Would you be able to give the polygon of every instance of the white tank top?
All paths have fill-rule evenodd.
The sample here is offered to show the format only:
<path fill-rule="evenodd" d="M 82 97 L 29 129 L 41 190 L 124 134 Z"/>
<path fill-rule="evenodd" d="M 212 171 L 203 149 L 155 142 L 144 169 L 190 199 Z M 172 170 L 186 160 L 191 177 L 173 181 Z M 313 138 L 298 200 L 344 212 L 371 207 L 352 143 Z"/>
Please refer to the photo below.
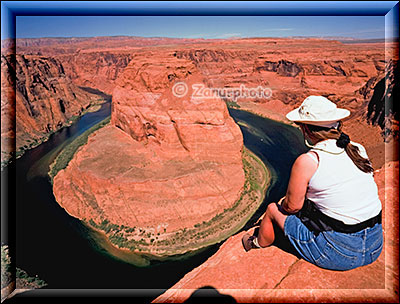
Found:
<path fill-rule="evenodd" d="M 336 146 L 336 140 L 330 139 L 317 143 L 311 151 L 318 153 L 318 168 L 310 180 L 308 186 L 306 197 L 315 203 L 318 209 L 325 214 L 331 217 L 342 221 L 346 224 L 357 224 L 378 215 L 382 208 L 381 203 L 379 199 L 377 186 L 373 178 L 373 174 L 364 172 L 357 168 L 353 162 L 348 156 L 345 150 Z M 362 145 L 351 142 L 355 146 L 359 147 L 360 153 L 364 158 L 368 158 L 365 149 Z M 308 152 L 307 155 L 313 157 L 313 153 Z"/>

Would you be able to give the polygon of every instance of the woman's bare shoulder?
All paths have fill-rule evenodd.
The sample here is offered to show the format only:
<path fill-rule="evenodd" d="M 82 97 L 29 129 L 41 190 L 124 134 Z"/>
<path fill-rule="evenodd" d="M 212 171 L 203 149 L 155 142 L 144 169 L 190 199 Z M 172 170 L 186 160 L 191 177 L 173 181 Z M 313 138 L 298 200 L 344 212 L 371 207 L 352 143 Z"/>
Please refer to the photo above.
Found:
<path fill-rule="evenodd" d="M 307 175 L 312 176 L 315 172 L 319 164 L 306 153 L 302 153 L 304 154 L 299 155 L 295 161 L 293 165 L 293 166 L 292 170 L 297 171 L 299 171 L 303 173 L 309 173 L 305 175 Z"/>
<path fill-rule="evenodd" d="M 298 156 L 295 162 L 295 164 L 297 163 L 298 165 L 307 166 L 311 164 L 316 164 L 316 163 L 313 158 L 314 155 L 317 159 L 318 158 L 318 154 L 313 152 L 314 151 L 310 151 L 305 153 L 304 153 Z"/>

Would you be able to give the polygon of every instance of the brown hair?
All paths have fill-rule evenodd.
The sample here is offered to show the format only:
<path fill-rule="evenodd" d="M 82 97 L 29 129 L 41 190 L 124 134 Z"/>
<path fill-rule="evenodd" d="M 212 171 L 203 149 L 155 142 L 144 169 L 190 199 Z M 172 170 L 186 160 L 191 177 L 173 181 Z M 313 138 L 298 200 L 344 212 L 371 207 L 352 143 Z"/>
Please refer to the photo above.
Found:
<path fill-rule="evenodd" d="M 347 154 L 356 166 L 362 171 L 366 173 L 370 173 L 374 171 L 372 166 L 370 160 L 365 158 L 360 155 L 358 147 L 351 144 L 349 138 L 346 134 L 342 132 L 342 123 L 340 120 L 337 129 L 333 128 L 329 128 L 312 125 L 299 123 L 302 128 L 308 135 L 312 139 L 314 139 L 318 142 L 322 140 L 331 139 L 336 139 L 338 147 L 344 148 Z"/>

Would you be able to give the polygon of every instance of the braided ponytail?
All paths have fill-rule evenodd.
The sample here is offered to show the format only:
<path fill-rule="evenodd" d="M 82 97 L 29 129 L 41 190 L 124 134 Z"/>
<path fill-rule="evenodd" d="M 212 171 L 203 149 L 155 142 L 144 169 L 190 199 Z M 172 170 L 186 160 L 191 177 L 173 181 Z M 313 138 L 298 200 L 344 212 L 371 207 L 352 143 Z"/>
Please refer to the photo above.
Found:
<path fill-rule="evenodd" d="M 372 173 L 374 170 L 369 159 L 362 157 L 358 147 L 351 144 L 349 136 L 341 131 L 342 129 L 342 123 L 340 120 L 337 129 L 333 128 L 327 128 L 318 126 L 310 125 L 303 125 L 305 130 L 308 134 L 309 137 L 318 141 L 329 139 L 336 139 L 336 145 L 341 148 L 345 149 L 346 153 L 357 167 L 362 171 L 366 173 Z"/>

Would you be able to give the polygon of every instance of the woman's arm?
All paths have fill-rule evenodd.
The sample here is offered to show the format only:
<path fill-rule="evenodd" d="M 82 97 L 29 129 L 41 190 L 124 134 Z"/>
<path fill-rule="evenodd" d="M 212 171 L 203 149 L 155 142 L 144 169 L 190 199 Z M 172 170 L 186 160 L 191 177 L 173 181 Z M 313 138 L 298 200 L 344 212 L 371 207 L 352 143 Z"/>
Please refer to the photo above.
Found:
<path fill-rule="evenodd" d="M 284 210 L 289 213 L 295 213 L 299 211 L 302 207 L 304 203 L 305 197 L 307 190 L 308 184 L 311 178 L 314 174 L 317 169 L 318 165 L 311 157 L 305 154 L 303 154 L 298 157 L 294 163 L 292 168 L 287 191 L 286 196 L 282 204 Z"/>

